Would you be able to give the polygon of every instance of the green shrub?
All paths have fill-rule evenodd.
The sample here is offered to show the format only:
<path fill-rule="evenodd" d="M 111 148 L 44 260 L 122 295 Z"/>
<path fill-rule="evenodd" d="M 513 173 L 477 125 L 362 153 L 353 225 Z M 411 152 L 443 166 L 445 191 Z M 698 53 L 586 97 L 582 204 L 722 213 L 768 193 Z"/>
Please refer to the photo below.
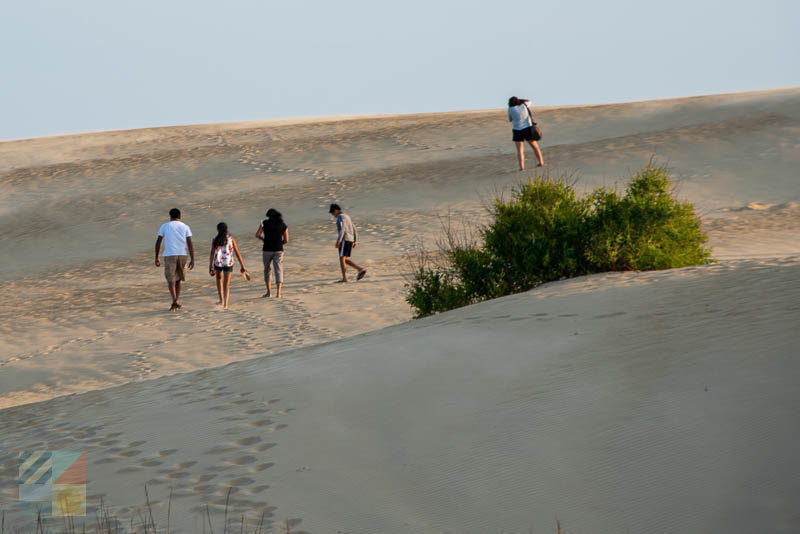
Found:
<path fill-rule="evenodd" d="M 446 227 L 449 246 L 444 250 L 445 266 L 419 265 L 407 285 L 407 300 L 421 317 L 484 300 L 531 289 L 543 283 L 591 273 L 620 270 L 655 270 L 703 264 L 711 261 L 710 252 L 704 245 L 706 240 L 692 205 L 678 201 L 672 194 L 668 171 L 661 167 L 648 166 L 632 178 L 623 194 L 601 188 L 582 198 L 562 179 L 536 178 L 515 188 L 510 201 L 497 200 L 492 209 L 493 222 L 481 231 L 482 247 L 452 239 L 450 227 Z"/>
<path fill-rule="evenodd" d="M 587 267 L 583 252 L 585 246 L 582 232 L 588 212 L 587 200 L 577 198 L 574 190 L 562 180 L 549 180 L 539 178 L 520 185 L 514 192 L 510 202 L 496 201 L 493 211 L 494 223 L 484 230 L 484 244 L 486 252 L 493 257 L 506 294 L 528 290 L 542 283 L 586 273 Z"/>
<path fill-rule="evenodd" d="M 452 274 L 442 269 L 421 267 L 414 273 L 412 282 L 408 284 L 407 302 L 416 309 L 415 318 L 425 317 L 440 312 L 468 305 L 472 303 L 463 287 L 454 278 Z"/>
<path fill-rule="evenodd" d="M 591 262 L 593 272 L 624 270 L 656 270 L 702 264 L 710 262 L 710 251 L 704 246 L 706 239 L 701 230 L 699 218 L 695 214 L 692 204 L 678 202 L 670 192 L 671 183 L 666 169 L 659 167 L 648 167 L 636 174 L 628 185 L 624 196 L 604 190 L 595 191 L 591 196 L 592 215 L 588 221 L 587 234 L 589 238 L 585 257 Z"/>
<path fill-rule="evenodd" d="M 453 249 L 449 254 L 449 261 L 464 293 L 469 300 L 475 301 L 502 296 L 509 293 L 502 283 L 502 279 L 497 276 L 498 267 L 492 255 L 486 251 L 470 247 Z"/>

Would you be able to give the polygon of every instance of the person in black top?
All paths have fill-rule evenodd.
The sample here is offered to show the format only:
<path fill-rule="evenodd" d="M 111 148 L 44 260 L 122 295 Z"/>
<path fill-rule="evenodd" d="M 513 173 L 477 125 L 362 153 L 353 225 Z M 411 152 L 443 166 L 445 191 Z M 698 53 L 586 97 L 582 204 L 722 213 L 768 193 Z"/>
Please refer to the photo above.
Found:
<path fill-rule="evenodd" d="M 271 297 L 271 286 L 270 275 L 271 267 L 274 267 L 277 298 L 282 298 L 284 245 L 289 242 L 288 228 L 284 221 L 281 213 L 271 207 L 266 213 L 266 219 L 261 222 L 256 234 L 256 238 L 263 241 L 263 247 L 264 279 L 266 287 L 266 292 L 261 298 Z"/>

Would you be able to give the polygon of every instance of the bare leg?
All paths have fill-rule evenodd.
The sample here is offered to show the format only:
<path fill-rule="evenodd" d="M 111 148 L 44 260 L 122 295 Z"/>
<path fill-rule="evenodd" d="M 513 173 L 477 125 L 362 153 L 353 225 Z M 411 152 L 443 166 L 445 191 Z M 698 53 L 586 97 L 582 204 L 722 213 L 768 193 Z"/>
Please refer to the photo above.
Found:
<path fill-rule="evenodd" d="M 544 166 L 544 159 L 540 148 L 537 142 L 538 141 L 528 140 L 529 143 L 533 149 L 539 162 L 539 166 Z"/>
<path fill-rule="evenodd" d="M 277 290 L 276 297 L 278 298 L 282 298 L 282 287 L 283 283 L 281 282 L 277 282 L 276 284 Z"/>
<path fill-rule="evenodd" d="M 517 151 L 517 155 L 519 166 L 519 171 L 524 171 L 525 164 L 524 163 L 524 142 L 515 142 Z"/>
<path fill-rule="evenodd" d="M 230 286 L 231 272 L 223 272 L 223 286 L 224 306 L 223 304 L 224 309 L 228 309 L 228 304 L 230 293 Z"/>
<path fill-rule="evenodd" d="M 176 287 L 177 282 L 167 282 L 170 294 L 172 299 L 172 303 L 170 311 L 175 311 L 177 308 L 178 293 Z"/>
<path fill-rule="evenodd" d="M 223 300 L 222 275 L 221 271 L 217 270 L 215 274 L 216 278 L 216 286 L 218 293 L 219 300 L 217 305 L 223 305 L 224 301 Z"/>
<path fill-rule="evenodd" d="M 270 280 L 266 280 L 265 284 L 266 286 L 266 293 L 262 296 L 265 297 L 270 297 L 271 295 L 271 282 Z"/>
<path fill-rule="evenodd" d="M 356 264 L 348 258 L 346 258 L 346 264 L 354 268 L 359 272 L 363 271 L 364 269 L 358 265 Z"/>
<path fill-rule="evenodd" d="M 342 278 L 341 281 L 343 282 L 347 282 L 347 270 L 346 261 L 348 261 L 346 257 L 342 256 L 339 257 L 340 266 L 342 274 Z"/>

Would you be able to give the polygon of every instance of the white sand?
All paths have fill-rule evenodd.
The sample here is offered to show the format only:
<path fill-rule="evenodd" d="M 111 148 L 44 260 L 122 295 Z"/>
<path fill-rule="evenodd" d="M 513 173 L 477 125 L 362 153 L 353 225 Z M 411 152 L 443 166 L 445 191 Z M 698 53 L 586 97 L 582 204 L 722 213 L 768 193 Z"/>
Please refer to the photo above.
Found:
<path fill-rule="evenodd" d="M 24 448 L 88 450 L 90 506 L 102 495 L 124 518 L 143 499 L 144 483 L 161 502 L 174 486 L 173 519 L 186 532 L 198 532 L 201 506 L 210 502 L 216 529 L 220 496 L 233 485 L 231 515 L 268 513 L 270 521 L 289 519 L 292 532 L 553 532 L 556 515 L 571 531 L 794 532 L 800 527 L 795 505 L 800 488 L 795 444 L 800 437 L 797 345 L 800 206 L 800 89 L 664 101 L 539 111 L 551 172 L 579 171 L 581 187 L 615 183 L 655 155 L 670 164 L 680 181 L 680 194 L 700 207 L 720 265 L 664 272 L 599 275 L 557 283 L 522 294 L 356 337 L 349 336 L 405 321 L 411 314 L 402 299 L 402 257 L 418 238 L 435 239 L 437 213 L 482 220 L 481 200 L 519 180 L 503 111 L 301 123 L 214 125 L 61 137 L 0 143 L 6 164 L 0 218 L 5 229 L 0 246 L 18 251 L 2 272 L 0 404 L 17 407 L 0 411 L 3 445 L 2 508 L 13 508 L 17 451 Z M 236 283 L 230 312 L 215 311 L 204 242 L 219 219 L 228 221 L 257 280 L 261 279 L 257 245 L 252 235 L 265 208 L 282 209 L 292 230 L 285 301 L 261 300 L 257 284 Z M 179 204 L 197 236 L 199 267 L 189 278 L 184 313 L 171 315 L 160 270 L 150 266 L 153 235 L 166 209 Z M 334 199 L 343 201 L 362 230 L 358 256 L 371 268 L 368 279 L 345 287 L 336 286 L 331 223 L 323 208 Z M 341 341 L 153 381 L 143 380 L 250 358 L 343 337 Z M 98 391 L 38 404 L 23 403 L 91 390 Z"/>

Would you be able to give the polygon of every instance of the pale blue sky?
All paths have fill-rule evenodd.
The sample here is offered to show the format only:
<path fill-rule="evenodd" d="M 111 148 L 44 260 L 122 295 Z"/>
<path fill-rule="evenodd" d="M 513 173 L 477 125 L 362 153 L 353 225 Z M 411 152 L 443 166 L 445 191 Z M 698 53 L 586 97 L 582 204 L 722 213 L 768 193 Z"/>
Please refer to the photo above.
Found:
<path fill-rule="evenodd" d="M 502 107 L 511 94 L 532 98 L 537 105 L 603 103 L 800 85 L 800 2 L 793 0 L 677 0 L 669 1 L 623 0 L 537 0 L 528 2 L 424 0 L 385 2 L 378 0 L 229 0 L 225 1 L 187 0 L 13 0 L 0 5 L 0 48 L 2 52 L 0 95 L 0 139 L 86 131 L 314 115 L 423 112 Z"/>

